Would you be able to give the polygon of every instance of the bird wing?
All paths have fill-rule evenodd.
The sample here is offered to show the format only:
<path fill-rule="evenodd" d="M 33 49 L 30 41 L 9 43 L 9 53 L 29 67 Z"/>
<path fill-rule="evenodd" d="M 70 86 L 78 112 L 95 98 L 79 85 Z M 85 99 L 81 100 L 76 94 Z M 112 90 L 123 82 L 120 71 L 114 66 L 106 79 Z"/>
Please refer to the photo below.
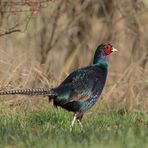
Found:
<path fill-rule="evenodd" d="M 80 76 L 81 76 L 88 71 L 89 67 L 85 67 L 85 68 L 78 69 L 69 74 L 66 78 L 61 84 L 60 86 L 70 83 L 74 80 Z"/>
<path fill-rule="evenodd" d="M 103 72 L 104 70 L 105 69 L 99 66 L 90 66 L 88 67 L 84 67 L 86 68 L 79 69 L 73 72 L 63 81 L 59 87 L 59 90 L 61 87 L 62 91 L 62 94 L 69 94 L 66 96 L 68 96 L 66 100 L 68 100 L 65 102 L 78 101 L 84 101 L 88 99 L 92 95 L 94 90 L 95 90 L 96 84 L 100 83 L 101 86 L 101 81 L 104 74 Z M 63 92 L 64 91 L 66 92 Z"/>
<path fill-rule="evenodd" d="M 71 96 L 69 100 L 67 101 L 70 102 L 76 101 L 83 102 L 89 99 L 89 98 L 95 96 L 93 95 L 97 95 L 98 91 L 97 93 L 97 87 L 99 83 L 99 81 L 96 77 L 96 80 L 95 78 L 91 78 L 91 80 L 88 80 L 87 78 L 87 81 L 85 76 L 82 80 L 79 80 L 75 82 L 77 83 L 72 85 L 74 85 L 74 89 L 71 93 Z M 90 81 L 92 82 L 89 82 Z"/>

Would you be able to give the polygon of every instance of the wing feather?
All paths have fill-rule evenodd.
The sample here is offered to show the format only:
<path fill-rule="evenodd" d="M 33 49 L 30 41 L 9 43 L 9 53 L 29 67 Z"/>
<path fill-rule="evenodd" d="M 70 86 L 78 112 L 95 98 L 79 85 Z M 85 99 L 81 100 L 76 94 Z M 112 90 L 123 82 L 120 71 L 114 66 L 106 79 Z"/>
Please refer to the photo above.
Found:
<path fill-rule="evenodd" d="M 71 73 L 61 84 L 57 89 L 56 87 L 56 91 L 58 95 L 58 97 L 57 99 L 61 100 L 66 103 L 70 102 L 77 101 L 83 102 L 87 100 L 93 95 L 94 95 L 94 91 L 96 94 L 97 92 L 101 93 L 103 91 L 99 88 L 102 88 L 102 84 L 104 87 L 105 82 L 101 82 L 104 81 L 106 78 L 106 71 L 103 70 L 105 69 L 100 66 L 90 66 L 82 69 L 79 69 Z"/>

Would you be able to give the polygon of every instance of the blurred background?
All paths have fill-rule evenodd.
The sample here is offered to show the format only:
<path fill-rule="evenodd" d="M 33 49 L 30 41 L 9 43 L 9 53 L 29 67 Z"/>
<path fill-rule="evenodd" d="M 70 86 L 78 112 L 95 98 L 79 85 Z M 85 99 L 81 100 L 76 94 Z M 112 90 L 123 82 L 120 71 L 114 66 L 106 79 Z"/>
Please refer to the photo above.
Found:
<path fill-rule="evenodd" d="M 113 108 L 121 112 L 141 111 L 148 112 L 148 0 L 51 0 L 1 0 L 0 3 L 0 90 L 7 90 L 21 88 L 33 88 L 46 87 L 50 88 L 56 86 L 72 71 L 78 68 L 91 64 L 96 47 L 101 43 L 108 42 L 113 44 L 113 46 L 120 52 L 111 54 L 109 58 L 109 71 L 106 86 L 102 96 L 102 101 L 95 106 L 95 110 L 100 106 L 106 111 Z M 13 96 L 0 97 L 0 104 L 5 105 L 14 109 L 22 107 L 26 108 L 31 107 L 38 108 L 41 106 L 45 106 L 49 107 L 47 98 L 37 97 Z"/>

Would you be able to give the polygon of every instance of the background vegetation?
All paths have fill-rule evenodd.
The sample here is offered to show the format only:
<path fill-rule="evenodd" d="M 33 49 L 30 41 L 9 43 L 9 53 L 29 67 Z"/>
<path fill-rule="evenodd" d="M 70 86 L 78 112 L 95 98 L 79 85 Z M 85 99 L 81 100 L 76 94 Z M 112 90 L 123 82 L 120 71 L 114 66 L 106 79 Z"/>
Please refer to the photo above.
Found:
<path fill-rule="evenodd" d="M 120 52 L 113 54 L 109 57 L 109 71 L 107 83 L 100 102 L 93 108 L 92 113 L 94 117 L 89 122 L 89 117 L 85 119 L 84 126 L 86 130 L 83 134 L 78 128 L 72 135 L 67 129 L 69 126 L 69 120 L 71 120 L 71 114 L 61 110 L 55 111 L 48 103 L 48 98 L 36 97 L 12 96 L 0 97 L 1 115 L 0 121 L 1 135 L 1 142 L 5 142 L 3 146 L 8 146 L 8 142 L 11 146 L 24 147 L 28 146 L 45 147 L 50 143 L 54 147 L 58 147 L 57 141 L 64 137 L 66 141 L 60 140 L 59 145 L 74 147 L 73 144 L 77 143 L 79 147 L 88 145 L 94 143 L 94 148 L 99 144 L 103 147 L 108 146 L 107 141 L 111 145 L 116 147 L 123 146 L 137 147 L 142 144 L 147 147 L 146 138 L 148 134 L 147 126 L 148 98 L 148 26 L 148 1 L 146 0 L 67 0 L 55 0 L 51 1 L 47 0 L 15 0 L 11 1 L 1 0 L 0 3 L 0 90 L 14 89 L 19 88 L 31 88 L 46 87 L 50 88 L 58 85 L 70 72 L 79 67 L 86 66 L 92 62 L 94 52 L 97 45 L 103 42 L 111 42 Z M 137 143 L 133 141 L 140 139 Z M 54 138 L 56 141 L 49 141 Z M 79 139 L 84 139 L 84 144 L 81 140 Z M 95 134 L 94 129 L 97 129 Z M 63 134 L 68 135 L 63 137 Z"/>

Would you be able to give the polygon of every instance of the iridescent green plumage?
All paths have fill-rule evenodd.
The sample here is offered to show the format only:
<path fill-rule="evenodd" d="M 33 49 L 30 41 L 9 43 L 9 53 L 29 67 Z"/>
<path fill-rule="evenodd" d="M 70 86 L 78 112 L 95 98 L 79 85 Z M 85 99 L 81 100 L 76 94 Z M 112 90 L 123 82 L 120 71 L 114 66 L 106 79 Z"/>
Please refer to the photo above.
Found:
<path fill-rule="evenodd" d="M 77 112 L 82 112 L 88 110 L 97 100 L 101 93 L 105 83 L 107 74 L 107 67 L 104 67 L 104 65 L 100 64 L 96 65 L 92 65 L 88 67 L 83 68 L 75 71 L 68 76 L 68 78 L 63 81 L 59 87 L 52 89 L 53 91 L 57 93 L 57 97 L 54 98 L 54 103 L 56 106 L 60 106 L 70 111 Z"/>

